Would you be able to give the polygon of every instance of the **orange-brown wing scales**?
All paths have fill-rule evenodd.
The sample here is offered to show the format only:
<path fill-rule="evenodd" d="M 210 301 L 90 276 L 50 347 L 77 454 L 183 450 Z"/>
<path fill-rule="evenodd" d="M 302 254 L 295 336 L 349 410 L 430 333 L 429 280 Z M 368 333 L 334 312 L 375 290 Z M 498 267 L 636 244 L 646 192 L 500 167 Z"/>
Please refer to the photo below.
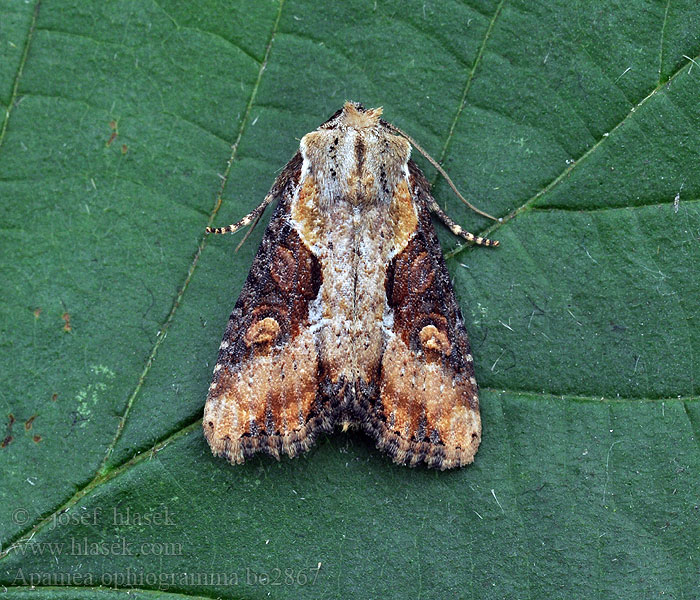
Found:
<path fill-rule="evenodd" d="M 428 187 L 422 175 L 412 167 L 412 186 L 419 219 L 416 231 L 406 247 L 394 257 L 387 270 L 386 285 L 387 303 L 393 314 L 393 324 L 384 349 L 379 378 L 379 398 L 363 419 L 365 429 L 376 439 L 378 446 L 390 453 L 396 462 L 411 465 L 422 463 L 442 469 L 455 467 L 472 462 L 481 438 L 478 394 L 467 335 L 442 254 L 425 202 Z"/>
<path fill-rule="evenodd" d="M 321 282 L 320 262 L 304 244 L 288 218 L 293 185 L 298 181 L 298 167 L 292 160 L 287 170 L 296 165 L 297 171 L 279 177 L 286 186 L 281 186 L 279 203 L 267 229 L 242 291 L 229 320 L 220 349 L 204 412 L 203 427 L 213 452 L 239 464 L 259 450 L 279 458 L 282 453 L 293 456 L 310 447 L 319 431 L 331 431 L 332 415 L 329 401 L 321 397 L 319 390 L 319 358 L 310 324 L 309 305 L 318 293 Z"/>

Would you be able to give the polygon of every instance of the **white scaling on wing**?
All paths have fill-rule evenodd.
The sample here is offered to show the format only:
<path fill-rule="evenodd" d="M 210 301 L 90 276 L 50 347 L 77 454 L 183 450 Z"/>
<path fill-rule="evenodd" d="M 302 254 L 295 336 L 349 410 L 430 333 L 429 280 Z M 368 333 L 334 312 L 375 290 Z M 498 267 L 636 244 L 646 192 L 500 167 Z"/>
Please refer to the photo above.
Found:
<path fill-rule="evenodd" d="M 385 338 L 388 339 L 395 335 L 393 331 L 394 325 L 394 313 L 393 308 L 389 307 L 388 303 L 385 298 L 384 307 L 384 311 L 382 321 L 382 328 Z"/>

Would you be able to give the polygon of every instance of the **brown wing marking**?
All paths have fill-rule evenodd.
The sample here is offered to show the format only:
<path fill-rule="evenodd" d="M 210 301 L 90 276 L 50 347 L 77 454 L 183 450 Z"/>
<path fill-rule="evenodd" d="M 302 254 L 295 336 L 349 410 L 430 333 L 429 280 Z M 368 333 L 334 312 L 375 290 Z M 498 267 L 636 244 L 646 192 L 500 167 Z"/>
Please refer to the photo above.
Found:
<path fill-rule="evenodd" d="M 331 403 L 319 395 L 319 361 L 309 315 L 309 303 L 317 296 L 321 282 L 320 262 L 305 245 L 289 220 L 290 204 L 300 177 L 301 157 L 297 154 L 287 166 L 276 182 L 279 201 L 225 331 L 208 396 L 203 419 L 204 432 L 214 454 L 222 455 L 232 462 L 240 463 L 259 450 L 279 458 L 281 453 L 294 456 L 310 447 L 319 431 L 331 431 L 333 423 Z"/>
<path fill-rule="evenodd" d="M 387 270 L 386 283 L 387 303 L 393 314 L 393 325 L 387 337 L 379 375 L 379 396 L 362 420 L 364 428 L 376 441 L 379 448 L 388 452 L 397 463 L 414 465 L 421 463 L 444 469 L 471 463 L 480 443 L 481 429 L 477 388 L 468 338 L 428 210 L 429 185 L 415 165 L 409 163 L 413 196 L 418 214 L 416 231 L 404 249 L 393 258 Z"/>

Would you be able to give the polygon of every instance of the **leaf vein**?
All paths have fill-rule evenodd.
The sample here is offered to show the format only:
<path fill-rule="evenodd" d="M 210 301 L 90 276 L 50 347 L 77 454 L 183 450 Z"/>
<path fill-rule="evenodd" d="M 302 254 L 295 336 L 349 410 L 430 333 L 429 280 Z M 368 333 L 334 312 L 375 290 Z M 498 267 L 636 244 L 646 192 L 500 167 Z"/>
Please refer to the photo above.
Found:
<path fill-rule="evenodd" d="M 590 156 L 608 139 L 619 129 L 628 122 L 633 115 L 664 87 L 668 86 L 670 82 L 693 65 L 693 60 L 677 69 L 665 83 L 658 85 L 641 100 L 635 104 L 629 111 L 609 132 L 605 134 L 578 158 L 570 163 L 561 173 L 522 204 L 497 222 L 485 229 L 480 235 L 488 237 L 496 230 L 533 207 L 534 203 L 549 192 L 568 176 L 571 172 Z M 471 244 L 463 244 L 452 252 L 448 257 L 453 257 Z M 700 60 L 700 56 L 696 56 L 694 60 Z"/>
<path fill-rule="evenodd" d="M 122 433 L 134 402 L 149 372 L 159 348 L 166 336 L 175 314 L 187 289 L 197 265 L 202 252 L 206 246 L 207 242 L 206 234 L 203 233 L 187 272 L 185 279 L 174 300 L 170 312 L 161 328 L 158 336 L 135 387 L 128 399 L 126 407 L 119 422 L 116 433 L 108 447 L 104 457 L 98 470 L 97 476 L 105 475 L 109 468 L 108 461 Z M 208 226 L 212 225 L 222 203 L 222 198 L 240 142 L 249 120 L 251 112 L 278 28 L 285 0 L 280 0 L 277 15 L 270 34 L 263 61 L 261 65 L 239 128 L 239 132 L 232 146 L 230 157 L 227 162 L 215 203 L 207 222 Z"/>
<path fill-rule="evenodd" d="M 35 30 L 41 3 L 41 0 L 37 0 L 35 5 L 32 19 L 27 36 L 23 52 L 14 80 L 11 96 L 7 105 L 4 118 L 0 132 L 0 150 L 3 144 L 11 113 L 16 101 L 18 95 L 19 83 L 27 60 L 29 49 Z"/>
<path fill-rule="evenodd" d="M 12 553 L 13 549 L 24 540 L 30 539 L 46 526 L 52 523 L 57 515 L 69 509 L 98 487 L 114 479 L 144 461 L 152 457 L 167 446 L 201 427 L 201 417 L 156 442 L 151 448 L 136 454 L 117 465 L 104 475 L 99 474 L 86 485 L 77 491 L 66 501 L 49 514 L 42 518 L 30 528 L 23 531 L 8 542 L 5 549 L 0 555 L 0 560 Z M 687 415 L 687 402 L 700 402 L 700 396 L 673 397 L 661 398 L 638 398 L 630 397 L 606 398 L 599 396 L 588 396 L 564 394 L 555 394 L 533 391 L 504 389 L 506 388 L 481 387 L 480 390 L 499 395 L 505 394 L 549 401 L 556 399 L 580 402 L 589 402 L 613 404 L 628 401 L 666 402 L 670 403 L 681 402 Z M 696 434 L 696 443 L 700 449 L 700 442 L 697 436 L 697 428 L 688 414 L 692 429 Z"/>
<path fill-rule="evenodd" d="M 652 201 L 635 204 L 625 205 L 607 206 L 582 207 L 562 205 L 552 205 L 537 207 L 532 207 L 532 212 L 553 212 L 558 211 L 567 212 L 580 212 L 585 213 L 609 211 L 620 210 L 628 210 L 657 207 L 659 208 L 668 206 L 673 207 L 675 203 L 675 198 L 667 202 Z M 700 198 L 684 199 L 682 204 L 691 204 L 700 202 Z"/>
<path fill-rule="evenodd" d="M 662 85 L 662 77 L 664 45 L 664 39 L 670 5 L 670 0 L 667 0 L 660 36 L 659 49 L 659 58 L 658 81 L 658 86 Z"/>
<path fill-rule="evenodd" d="M 481 63 L 485 48 L 489 40 L 494 27 L 503 7 L 505 0 L 501 0 L 497 6 L 487 28 L 464 87 L 460 102 L 437 162 L 442 164 L 449 149 L 458 122 L 466 104 L 466 99 L 477 69 Z M 433 179 L 432 186 L 434 186 L 439 175 L 437 173 Z"/>

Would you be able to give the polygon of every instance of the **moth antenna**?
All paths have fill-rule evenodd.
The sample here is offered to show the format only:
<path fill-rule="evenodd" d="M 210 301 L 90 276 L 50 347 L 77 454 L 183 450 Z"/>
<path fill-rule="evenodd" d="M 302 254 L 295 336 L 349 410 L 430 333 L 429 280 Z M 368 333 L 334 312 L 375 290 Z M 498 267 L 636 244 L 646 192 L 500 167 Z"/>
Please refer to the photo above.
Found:
<path fill-rule="evenodd" d="M 264 209 L 256 216 L 255 220 L 240 242 L 238 244 L 234 250 L 234 253 L 237 253 L 242 246 L 252 233 L 255 228 L 258 224 L 262 216 Z"/>
<path fill-rule="evenodd" d="M 273 194 L 268 194 L 261 203 L 254 209 L 237 222 L 228 226 L 219 228 L 207 226 L 205 230 L 207 234 L 212 233 L 217 234 L 234 233 L 253 222 L 254 222 L 253 226 L 243 239 L 241 243 L 237 246 L 236 251 L 240 248 L 241 244 L 245 241 L 259 221 L 266 208 L 275 198 Z"/>
<path fill-rule="evenodd" d="M 475 212 L 494 221 L 500 221 L 499 219 L 479 209 L 469 202 L 463 196 L 458 190 L 448 175 L 438 162 L 434 159 L 412 138 L 402 130 L 393 124 L 386 123 L 386 126 L 403 137 L 423 155 L 438 171 L 441 174 L 453 191 L 461 201 Z"/>
<path fill-rule="evenodd" d="M 484 237 L 478 236 L 466 231 L 444 212 L 433 198 L 429 196 L 428 203 L 429 209 L 436 214 L 450 230 L 455 235 L 474 243 L 478 245 L 493 247 L 499 246 L 500 242 L 497 240 L 492 240 Z"/>

